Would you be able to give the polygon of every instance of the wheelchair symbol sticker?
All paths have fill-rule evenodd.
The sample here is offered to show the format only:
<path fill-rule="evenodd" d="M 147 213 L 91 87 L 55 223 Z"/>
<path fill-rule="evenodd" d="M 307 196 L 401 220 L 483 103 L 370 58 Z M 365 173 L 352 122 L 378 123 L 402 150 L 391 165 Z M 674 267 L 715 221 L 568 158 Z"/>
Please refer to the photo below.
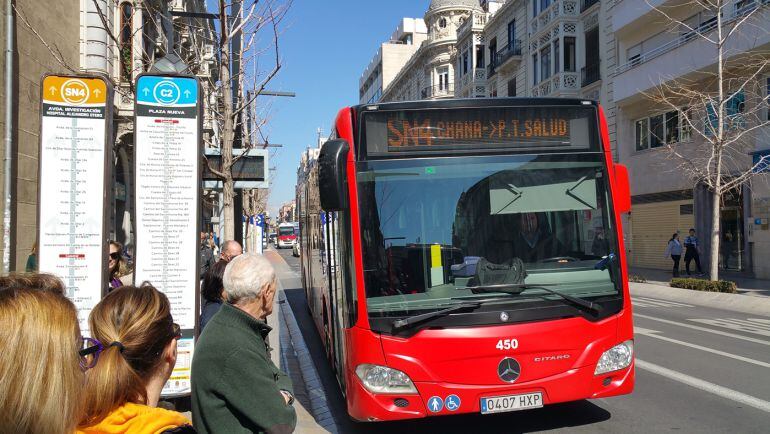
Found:
<path fill-rule="evenodd" d="M 460 398 L 456 395 L 450 395 L 446 397 L 444 404 L 447 410 L 452 411 L 459 409 L 461 402 Z"/>

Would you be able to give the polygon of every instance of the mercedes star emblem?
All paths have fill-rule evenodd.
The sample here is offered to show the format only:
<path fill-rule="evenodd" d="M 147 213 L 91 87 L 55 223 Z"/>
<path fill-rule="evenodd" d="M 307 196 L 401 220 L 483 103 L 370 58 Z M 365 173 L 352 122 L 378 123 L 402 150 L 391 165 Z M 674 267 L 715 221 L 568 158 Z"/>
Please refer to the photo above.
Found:
<path fill-rule="evenodd" d="M 497 371 L 499 378 L 503 381 L 509 383 L 513 383 L 519 378 L 521 369 L 519 363 L 513 358 L 508 357 L 501 360 L 498 366 Z"/>
<path fill-rule="evenodd" d="M 509 314 L 508 316 L 507 312 L 501 312 L 500 315 L 500 319 L 502 322 L 506 322 L 509 318 Z"/>

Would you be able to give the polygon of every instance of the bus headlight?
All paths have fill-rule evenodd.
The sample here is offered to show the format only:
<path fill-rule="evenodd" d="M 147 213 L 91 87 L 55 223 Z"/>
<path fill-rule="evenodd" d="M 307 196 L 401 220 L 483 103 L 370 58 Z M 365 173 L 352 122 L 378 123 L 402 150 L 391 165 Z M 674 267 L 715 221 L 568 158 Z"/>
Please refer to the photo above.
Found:
<path fill-rule="evenodd" d="M 356 367 L 356 373 L 367 390 L 373 393 L 391 394 L 406 393 L 416 394 L 417 390 L 412 381 L 406 374 L 398 370 L 379 365 L 363 364 Z"/>
<path fill-rule="evenodd" d="M 630 365 L 633 359 L 633 340 L 628 340 L 611 348 L 603 353 L 600 358 L 595 370 L 595 375 L 598 375 L 623 369 Z"/>

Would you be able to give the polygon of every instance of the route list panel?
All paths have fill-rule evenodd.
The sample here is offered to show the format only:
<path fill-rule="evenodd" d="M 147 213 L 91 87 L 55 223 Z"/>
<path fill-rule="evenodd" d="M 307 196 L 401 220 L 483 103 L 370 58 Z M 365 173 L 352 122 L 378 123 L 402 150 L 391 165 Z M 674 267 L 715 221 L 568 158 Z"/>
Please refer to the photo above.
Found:
<path fill-rule="evenodd" d="M 137 284 L 147 281 L 166 294 L 171 304 L 173 317 L 183 330 L 194 330 L 196 318 L 195 312 L 196 290 L 198 284 L 197 259 L 199 254 L 198 205 L 200 199 L 199 172 L 198 90 L 197 81 L 191 78 L 144 76 L 137 81 L 135 160 L 136 190 L 136 255 L 135 276 Z"/>
<path fill-rule="evenodd" d="M 42 85 L 43 105 L 42 109 L 40 153 L 40 187 L 38 249 L 38 266 L 40 272 L 53 274 L 62 279 L 66 287 L 66 295 L 76 304 L 82 334 L 88 335 L 87 319 L 93 307 L 101 298 L 103 288 L 105 239 L 103 232 L 106 169 L 105 158 L 108 88 L 103 79 L 50 76 L 46 76 Z"/>

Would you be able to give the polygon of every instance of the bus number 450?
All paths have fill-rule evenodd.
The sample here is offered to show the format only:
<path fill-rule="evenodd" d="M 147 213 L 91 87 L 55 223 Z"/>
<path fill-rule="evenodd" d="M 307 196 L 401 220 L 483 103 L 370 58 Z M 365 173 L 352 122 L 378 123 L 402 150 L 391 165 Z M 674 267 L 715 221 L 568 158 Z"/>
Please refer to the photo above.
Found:
<path fill-rule="evenodd" d="M 504 350 L 517 349 L 518 347 L 518 340 L 516 339 L 502 339 L 497 342 L 496 347 L 499 350 Z"/>

